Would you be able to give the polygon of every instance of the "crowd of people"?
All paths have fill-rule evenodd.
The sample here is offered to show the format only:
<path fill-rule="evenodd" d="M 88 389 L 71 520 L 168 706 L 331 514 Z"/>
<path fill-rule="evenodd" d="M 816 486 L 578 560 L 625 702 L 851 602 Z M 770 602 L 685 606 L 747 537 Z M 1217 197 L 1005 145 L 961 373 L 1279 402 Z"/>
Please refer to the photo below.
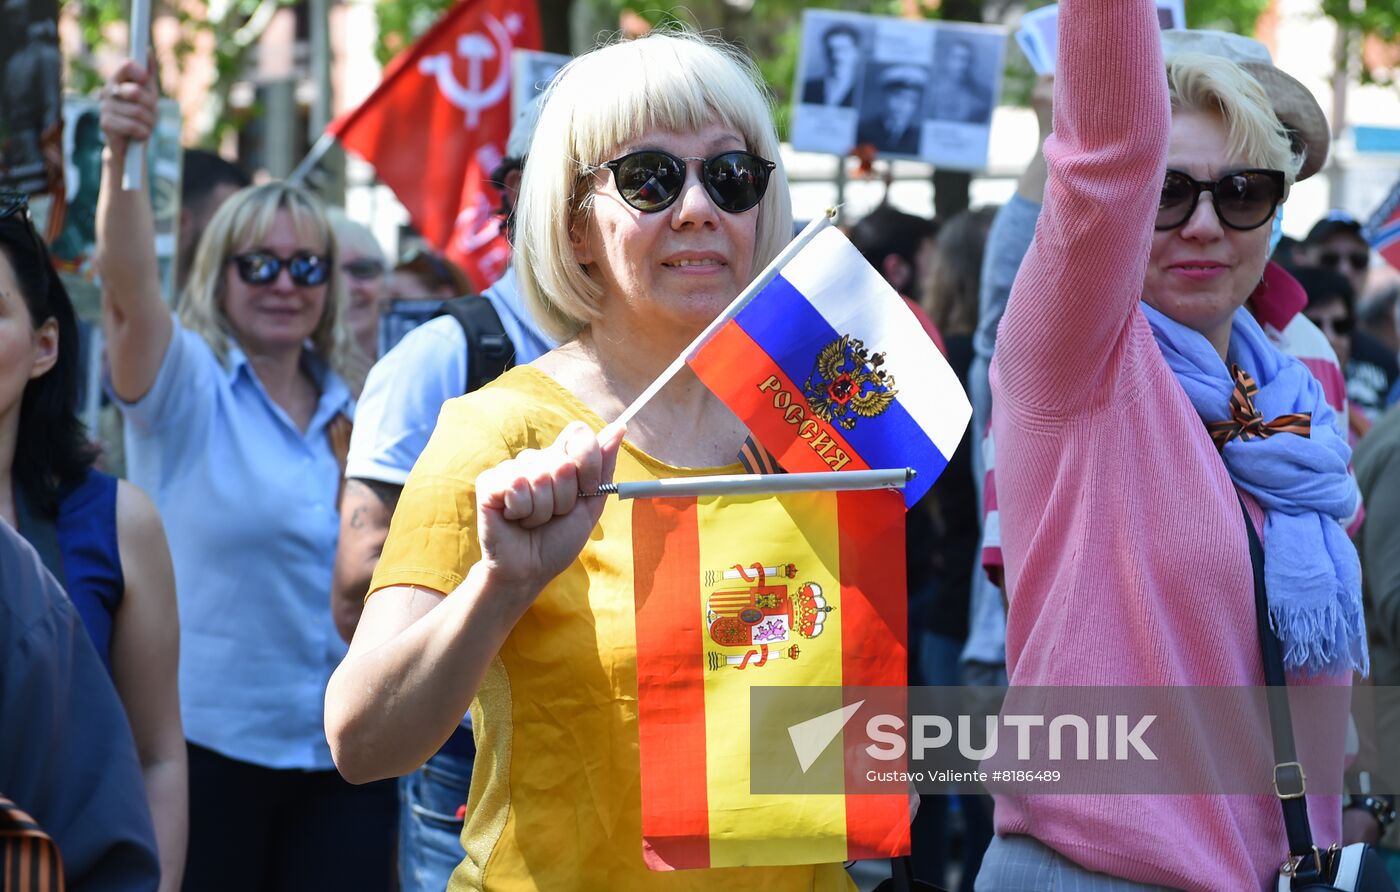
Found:
<path fill-rule="evenodd" d="M 0 627 L 5 637 L 0 727 L 34 729 L 0 742 L 0 792 L 57 840 L 70 886 L 85 889 L 848 889 L 854 884 L 842 863 L 654 872 L 642 858 L 630 508 L 582 495 L 604 483 L 743 472 L 755 446 L 742 420 L 685 370 L 624 426 L 612 422 L 787 244 L 795 228 L 769 100 L 753 63 L 724 42 L 672 31 L 614 43 L 574 59 L 516 122 L 495 179 L 514 256 L 506 274 L 477 297 L 449 260 L 421 249 L 392 264 L 370 230 L 293 183 L 257 183 L 217 155 L 187 153 L 176 307 L 161 299 L 149 198 L 119 187 L 129 145 L 151 137 L 158 93 L 150 70 L 127 61 L 102 90 L 103 174 L 96 215 L 107 395 L 121 415 L 121 448 L 102 450 L 80 424 L 76 313 L 19 196 L 0 205 L 0 472 Z M 1064 0 L 1056 76 L 1041 77 L 1032 94 L 1041 143 L 1008 202 L 933 221 L 883 205 L 845 230 L 947 358 L 974 403 L 971 431 L 906 525 L 910 684 L 998 686 L 1247 686 L 1264 684 L 1254 600 L 1262 591 L 1291 686 L 1400 683 L 1400 427 L 1396 285 L 1372 287 L 1370 249 L 1353 217 L 1329 213 L 1300 242 L 1282 238 L 1278 223 L 1291 186 L 1325 165 L 1330 131 L 1318 104 L 1250 39 L 1218 32 L 1167 32 L 1147 0 Z M 1290 840 L 1273 796 L 923 796 L 913 821 L 913 874 L 963 889 L 1271 889 Z M 1396 812 L 1370 785 L 1384 768 L 1349 756 L 1342 722 L 1315 757 L 1356 795 L 1307 795 L 1310 830 L 1318 845 L 1380 841 Z M 386 340 L 387 305 L 443 300 L 439 314 Z"/>

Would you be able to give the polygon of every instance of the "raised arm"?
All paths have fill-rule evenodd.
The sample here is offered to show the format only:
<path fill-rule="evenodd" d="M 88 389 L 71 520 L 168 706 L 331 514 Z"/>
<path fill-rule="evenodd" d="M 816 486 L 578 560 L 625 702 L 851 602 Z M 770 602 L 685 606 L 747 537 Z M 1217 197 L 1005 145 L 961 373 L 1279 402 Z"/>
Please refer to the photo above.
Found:
<path fill-rule="evenodd" d="M 170 309 L 162 300 L 155 251 L 153 218 L 147 186 L 124 192 L 121 180 L 127 149 L 131 140 L 149 140 L 156 120 L 156 93 L 154 72 L 127 60 L 102 89 L 101 126 L 106 142 L 96 220 L 96 263 L 102 280 L 102 309 L 112 389 L 125 402 L 137 402 L 153 385 L 172 336 Z"/>
<path fill-rule="evenodd" d="M 507 635 L 549 582 L 575 560 L 602 513 L 605 499 L 578 497 L 611 480 L 623 432 L 616 428 L 597 437 L 582 424 L 569 425 L 548 449 L 527 450 L 478 476 L 476 484 L 477 518 L 482 557 L 449 595 L 419 586 L 394 586 L 375 592 L 366 604 L 347 654 L 328 684 L 325 707 L 326 733 L 337 768 L 353 784 L 406 774 L 418 768 L 439 748 L 459 722 Z"/>
<path fill-rule="evenodd" d="M 1071 406 L 1102 402 L 1113 379 L 1107 372 L 1141 291 L 1170 128 L 1170 115 L 1155 7 L 1150 0 L 1066 0 L 1060 5 L 1058 66 L 1054 95 L 1054 131 L 1044 145 L 1049 180 L 1035 238 L 1018 275 L 998 337 L 999 398 L 1020 406 L 1058 414 Z"/>

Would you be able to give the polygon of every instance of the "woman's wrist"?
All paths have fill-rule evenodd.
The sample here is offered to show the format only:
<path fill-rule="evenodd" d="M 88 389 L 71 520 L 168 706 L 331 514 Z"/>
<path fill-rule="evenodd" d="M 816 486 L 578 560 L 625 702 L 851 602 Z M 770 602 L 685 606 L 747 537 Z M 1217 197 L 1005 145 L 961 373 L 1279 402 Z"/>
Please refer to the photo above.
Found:
<path fill-rule="evenodd" d="M 1365 811 L 1375 819 L 1380 828 L 1382 835 L 1396 819 L 1397 813 L 1393 803 L 1390 799 L 1372 794 L 1353 794 L 1348 797 L 1344 809 L 1353 809 Z"/>
<path fill-rule="evenodd" d="M 497 567 L 482 559 L 471 567 L 462 583 L 451 595 L 467 599 L 471 602 L 467 607 L 469 617 L 484 619 L 493 624 L 499 624 L 504 637 L 539 595 L 540 589 L 510 578 Z"/>
<path fill-rule="evenodd" d="M 101 158 L 104 167 L 111 170 L 121 171 L 124 166 L 127 144 L 125 140 L 108 144 L 102 149 Z"/>

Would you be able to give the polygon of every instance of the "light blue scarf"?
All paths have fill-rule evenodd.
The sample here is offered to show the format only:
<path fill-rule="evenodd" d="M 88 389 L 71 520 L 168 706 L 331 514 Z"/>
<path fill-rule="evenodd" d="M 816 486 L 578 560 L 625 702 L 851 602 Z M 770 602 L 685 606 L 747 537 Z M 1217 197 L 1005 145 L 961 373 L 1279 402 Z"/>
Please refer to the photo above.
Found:
<path fill-rule="evenodd" d="M 1347 469 L 1351 452 L 1317 381 L 1300 361 L 1277 351 L 1250 313 L 1242 308 L 1234 313 L 1228 360 L 1248 372 L 1259 386 L 1253 404 L 1266 421 L 1294 412 L 1311 415 L 1310 437 L 1285 432 L 1267 438 L 1230 440 L 1221 451 L 1225 467 L 1235 484 L 1255 497 L 1264 509 L 1265 587 L 1271 620 L 1282 642 L 1285 667 L 1313 672 L 1356 669 L 1368 673 L 1358 555 L 1342 526 L 1354 513 L 1361 497 Z M 1204 335 L 1171 319 L 1144 303 L 1143 308 L 1164 357 L 1204 423 L 1231 418 L 1230 399 L 1236 385 L 1225 362 Z"/>

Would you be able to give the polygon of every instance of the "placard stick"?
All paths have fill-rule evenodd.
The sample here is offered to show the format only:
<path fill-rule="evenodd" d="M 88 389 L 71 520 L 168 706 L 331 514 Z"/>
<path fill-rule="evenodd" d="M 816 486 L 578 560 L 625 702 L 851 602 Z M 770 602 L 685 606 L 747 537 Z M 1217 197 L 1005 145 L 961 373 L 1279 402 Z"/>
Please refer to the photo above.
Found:
<path fill-rule="evenodd" d="M 150 28 L 150 0 L 132 0 L 129 39 L 131 59 L 141 66 L 146 68 L 148 55 Z M 137 190 L 142 186 L 146 155 L 144 142 L 131 141 L 128 145 L 122 175 L 122 190 L 127 191 Z"/>
<path fill-rule="evenodd" d="M 691 343 L 622 413 L 613 423 L 625 425 L 658 392 L 669 382 L 719 328 L 731 319 L 768 284 L 777 276 L 782 267 L 814 237 L 831 223 L 836 209 L 829 209 L 825 214 L 807 225 L 803 230 L 721 314 L 700 333 Z"/>

